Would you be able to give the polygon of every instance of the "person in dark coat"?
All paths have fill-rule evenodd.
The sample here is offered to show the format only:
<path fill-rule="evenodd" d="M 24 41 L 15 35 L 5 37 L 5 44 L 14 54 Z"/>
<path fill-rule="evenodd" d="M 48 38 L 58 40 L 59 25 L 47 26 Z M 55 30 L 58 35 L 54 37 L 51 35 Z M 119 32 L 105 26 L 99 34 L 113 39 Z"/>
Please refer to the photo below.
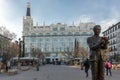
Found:
<path fill-rule="evenodd" d="M 39 61 L 37 61 L 36 64 L 36 70 L 39 71 Z"/>
<path fill-rule="evenodd" d="M 84 65 L 85 69 L 86 77 L 88 77 L 88 71 L 90 67 L 90 64 L 88 59 L 87 58 L 84 62 L 83 67 Z"/>

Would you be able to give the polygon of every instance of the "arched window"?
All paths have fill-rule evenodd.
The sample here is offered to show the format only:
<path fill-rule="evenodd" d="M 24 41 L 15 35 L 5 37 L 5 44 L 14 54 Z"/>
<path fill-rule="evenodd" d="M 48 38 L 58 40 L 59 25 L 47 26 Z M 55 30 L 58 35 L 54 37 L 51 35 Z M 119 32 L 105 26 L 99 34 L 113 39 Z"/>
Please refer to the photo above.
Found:
<path fill-rule="evenodd" d="M 65 31 L 65 27 L 61 27 L 60 30 L 61 31 Z"/>
<path fill-rule="evenodd" d="M 36 42 L 36 37 L 31 37 L 30 40 L 32 42 Z"/>
<path fill-rule="evenodd" d="M 87 34 L 87 32 L 83 32 L 83 34 Z"/>
<path fill-rule="evenodd" d="M 77 32 L 74 34 L 79 36 L 80 34 L 81 33 Z"/>
<path fill-rule="evenodd" d="M 66 34 L 64 33 L 60 33 L 61 36 L 64 36 Z"/>
<path fill-rule="evenodd" d="M 72 32 L 68 32 L 68 35 L 73 35 Z"/>
<path fill-rule="evenodd" d="M 38 36 L 43 36 L 42 32 L 41 34 L 40 32 Z"/>
<path fill-rule="evenodd" d="M 54 33 L 52 34 L 56 36 L 57 34 L 58 33 Z"/>
<path fill-rule="evenodd" d="M 59 28 L 55 27 L 54 26 L 53 31 L 58 31 L 58 29 Z"/>
<path fill-rule="evenodd" d="M 36 34 L 34 33 L 32 33 L 31 36 L 36 36 Z"/>
<path fill-rule="evenodd" d="M 46 36 L 50 36 L 50 33 L 46 33 Z"/>

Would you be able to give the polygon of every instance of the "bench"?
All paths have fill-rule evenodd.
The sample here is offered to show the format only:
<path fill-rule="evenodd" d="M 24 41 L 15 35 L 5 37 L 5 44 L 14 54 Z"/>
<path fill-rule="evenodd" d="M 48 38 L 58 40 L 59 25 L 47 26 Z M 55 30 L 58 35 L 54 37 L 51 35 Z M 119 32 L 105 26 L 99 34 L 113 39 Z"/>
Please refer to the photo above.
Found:
<path fill-rule="evenodd" d="M 18 73 L 18 70 L 16 69 L 11 69 L 9 70 L 8 71 L 8 75 L 14 75 Z"/>
<path fill-rule="evenodd" d="M 21 67 L 21 68 L 22 71 L 26 71 L 30 69 L 29 67 Z"/>

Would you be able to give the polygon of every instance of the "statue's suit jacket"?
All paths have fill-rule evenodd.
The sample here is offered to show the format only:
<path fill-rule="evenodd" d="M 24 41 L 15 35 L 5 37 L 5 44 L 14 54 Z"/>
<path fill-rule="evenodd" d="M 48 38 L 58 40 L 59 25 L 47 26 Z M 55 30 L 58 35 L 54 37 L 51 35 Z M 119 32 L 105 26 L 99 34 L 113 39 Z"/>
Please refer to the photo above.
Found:
<path fill-rule="evenodd" d="M 101 37 L 91 36 L 93 37 L 88 37 L 87 40 L 88 45 L 90 49 L 90 61 L 98 61 L 98 59 L 100 59 L 104 61 L 106 60 L 106 56 L 105 52 L 106 54 L 106 49 L 101 48 L 99 44 L 101 43 L 102 37 Z"/>

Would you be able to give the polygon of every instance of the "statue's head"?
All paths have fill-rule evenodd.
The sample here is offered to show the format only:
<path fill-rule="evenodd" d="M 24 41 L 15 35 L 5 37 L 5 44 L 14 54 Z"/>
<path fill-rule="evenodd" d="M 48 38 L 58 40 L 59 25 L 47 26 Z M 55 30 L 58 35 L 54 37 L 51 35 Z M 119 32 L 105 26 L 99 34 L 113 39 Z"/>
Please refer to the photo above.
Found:
<path fill-rule="evenodd" d="M 95 25 L 93 29 L 94 33 L 94 35 L 99 35 L 101 31 L 101 26 L 99 25 Z"/>

